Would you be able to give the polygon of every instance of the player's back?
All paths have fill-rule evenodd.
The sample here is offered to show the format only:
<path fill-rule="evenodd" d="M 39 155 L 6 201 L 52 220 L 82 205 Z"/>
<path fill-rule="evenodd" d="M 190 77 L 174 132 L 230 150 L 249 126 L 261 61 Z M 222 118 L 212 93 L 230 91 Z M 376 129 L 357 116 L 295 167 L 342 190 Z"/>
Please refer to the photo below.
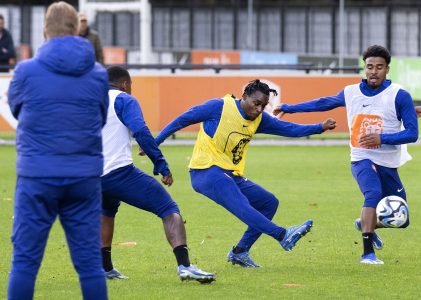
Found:
<path fill-rule="evenodd" d="M 17 115 L 19 121 L 17 131 L 17 147 L 18 155 L 17 166 L 18 174 L 22 176 L 39 177 L 76 177 L 99 176 L 102 171 L 102 163 L 101 130 L 104 125 L 108 102 L 108 79 L 104 68 L 96 63 L 92 48 L 87 40 L 71 36 L 51 39 L 40 48 L 36 57 L 19 65 L 16 71 L 15 77 L 12 81 L 9 93 L 12 103 L 14 98 L 21 102 Z"/>

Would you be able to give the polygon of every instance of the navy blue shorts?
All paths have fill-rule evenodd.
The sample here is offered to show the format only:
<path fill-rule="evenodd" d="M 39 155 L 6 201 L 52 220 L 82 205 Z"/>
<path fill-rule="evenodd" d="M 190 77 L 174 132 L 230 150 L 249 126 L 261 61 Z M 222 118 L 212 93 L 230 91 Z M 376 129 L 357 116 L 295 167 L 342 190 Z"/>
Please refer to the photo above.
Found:
<path fill-rule="evenodd" d="M 103 200 L 102 205 L 103 211 L 103 215 L 114 218 L 117 213 L 121 201 L 138 208 L 156 214 L 158 217 L 163 218 L 173 213 L 180 213 L 178 206 L 165 189 L 156 179 L 143 172 L 132 164 L 127 166 L 119 168 L 106 175 L 101 177 L 102 183 L 102 192 Z"/>
<path fill-rule="evenodd" d="M 384 197 L 393 195 L 398 196 L 406 200 L 406 193 L 399 176 L 397 168 L 390 168 L 378 165 L 367 159 L 366 160 L 356 161 L 351 163 L 351 171 L 359 186 L 362 193 L 363 193 L 365 201 L 363 207 L 369 207 L 376 208 L 379 201 Z"/>

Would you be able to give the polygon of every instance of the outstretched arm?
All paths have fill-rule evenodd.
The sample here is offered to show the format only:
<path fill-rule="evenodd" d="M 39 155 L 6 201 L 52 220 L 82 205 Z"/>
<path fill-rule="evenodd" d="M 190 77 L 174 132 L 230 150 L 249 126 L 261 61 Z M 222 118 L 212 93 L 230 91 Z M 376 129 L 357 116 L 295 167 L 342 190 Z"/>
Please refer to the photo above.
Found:
<path fill-rule="evenodd" d="M 195 106 L 190 109 L 179 116 L 166 126 L 156 138 L 155 141 L 159 145 L 167 138 L 179 130 L 188 126 L 205 121 L 211 119 L 218 118 L 218 113 L 220 115 L 222 107 L 222 99 L 214 99 L 206 102 L 200 105 Z"/>
<path fill-rule="evenodd" d="M 264 112 L 262 115 L 262 120 L 256 132 L 257 133 L 262 133 L 288 137 L 301 137 L 310 135 L 315 134 L 319 134 L 327 130 L 333 130 L 336 126 L 336 121 L 330 118 L 322 123 L 317 124 L 305 125 L 288 122 L 283 121 L 273 117 Z"/>
<path fill-rule="evenodd" d="M 274 109 L 273 114 L 279 118 L 280 118 L 286 113 L 311 112 L 318 112 L 331 110 L 338 107 L 345 106 L 344 90 L 343 90 L 335 96 L 324 97 L 309 101 L 293 105 L 283 104 Z"/>

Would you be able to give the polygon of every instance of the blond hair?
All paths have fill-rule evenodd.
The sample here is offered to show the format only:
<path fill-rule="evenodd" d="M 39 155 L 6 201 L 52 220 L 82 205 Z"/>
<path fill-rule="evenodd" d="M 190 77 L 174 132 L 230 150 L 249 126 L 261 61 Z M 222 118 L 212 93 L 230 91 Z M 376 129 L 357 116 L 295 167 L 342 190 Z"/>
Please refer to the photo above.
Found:
<path fill-rule="evenodd" d="M 78 32 L 79 23 L 78 16 L 77 12 L 74 7 L 67 3 L 62 1 L 51 4 L 48 8 L 45 17 L 45 23 L 44 28 L 45 34 L 48 38 L 64 36 L 71 35 L 76 35 Z"/>

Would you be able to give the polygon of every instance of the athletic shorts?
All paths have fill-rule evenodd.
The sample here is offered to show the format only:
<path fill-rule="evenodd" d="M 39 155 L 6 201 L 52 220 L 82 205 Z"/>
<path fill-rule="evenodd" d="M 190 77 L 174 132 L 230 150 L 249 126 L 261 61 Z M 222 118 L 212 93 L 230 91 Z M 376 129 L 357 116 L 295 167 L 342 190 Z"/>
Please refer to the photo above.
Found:
<path fill-rule="evenodd" d="M 137 168 L 132 164 L 119 168 L 102 177 L 101 178 L 103 200 L 102 205 L 103 215 L 114 218 L 117 213 L 121 201 L 138 208 L 152 213 L 161 218 L 163 218 L 173 213 L 180 213 L 178 206 L 160 182 Z"/>

